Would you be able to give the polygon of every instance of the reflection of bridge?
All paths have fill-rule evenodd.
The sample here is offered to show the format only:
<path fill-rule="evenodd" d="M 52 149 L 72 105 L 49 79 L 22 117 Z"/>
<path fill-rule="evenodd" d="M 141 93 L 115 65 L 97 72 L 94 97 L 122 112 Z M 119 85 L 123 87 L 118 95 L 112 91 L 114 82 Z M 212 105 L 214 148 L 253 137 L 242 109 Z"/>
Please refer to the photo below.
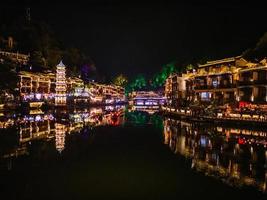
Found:
<path fill-rule="evenodd" d="M 157 112 L 158 110 L 158 106 L 132 106 L 129 110 L 129 112 L 136 111 L 140 111 L 147 112 L 149 114 L 153 114 Z"/>

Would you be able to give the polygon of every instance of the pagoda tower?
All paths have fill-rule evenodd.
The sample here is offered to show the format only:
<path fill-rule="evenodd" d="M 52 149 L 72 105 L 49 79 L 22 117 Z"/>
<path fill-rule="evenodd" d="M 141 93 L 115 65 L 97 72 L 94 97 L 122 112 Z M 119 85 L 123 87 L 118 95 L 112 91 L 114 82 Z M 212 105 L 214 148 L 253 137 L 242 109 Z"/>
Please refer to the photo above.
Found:
<path fill-rule="evenodd" d="M 66 68 L 64 64 L 60 61 L 56 68 L 56 85 L 55 92 L 56 90 L 55 101 L 55 105 L 58 106 L 65 106 L 66 104 L 66 99 L 67 101 L 66 94 L 67 87 L 66 80 Z"/>

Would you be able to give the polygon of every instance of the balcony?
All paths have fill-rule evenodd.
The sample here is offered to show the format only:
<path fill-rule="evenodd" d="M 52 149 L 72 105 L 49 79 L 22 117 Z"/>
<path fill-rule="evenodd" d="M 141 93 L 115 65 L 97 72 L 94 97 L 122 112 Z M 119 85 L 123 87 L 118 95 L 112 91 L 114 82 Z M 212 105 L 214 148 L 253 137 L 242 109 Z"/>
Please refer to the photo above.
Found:
<path fill-rule="evenodd" d="M 207 85 L 195 86 L 195 88 L 193 89 L 198 90 L 204 90 L 219 89 L 228 89 L 235 88 L 236 86 L 236 84 L 224 84 L 216 86 L 211 85 Z"/>
<path fill-rule="evenodd" d="M 243 80 L 239 81 L 241 80 L 237 81 L 237 85 L 240 86 L 244 86 L 253 85 L 253 81 L 246 79 L 247 80 Z"/>
<path fill-rule="evenodd" d="M 232 84 L 228 83 L 230 84 L 222 84 L 218 86 L 215 88 L 213 89 L 221 89 L 234 88 L 236 87 L 236 84 Z"/>
<path fill-rule="evenodd" d="M 258 80 L 254 80 L 253 83 L 256 84 L 263 85 L 267 85 L 267 80 L 265 79 L 262 79 Z"/>
<path fill-rule="evenodd" d="M 250 102 L 251 100 L 251 95 L 245 95 L 241 97 L 240 96 L 240 101 Z"/>
<path fill-rule="evenodd" d="M 237 82 L 238 86 L 244 86 L 255 85 L 259 84 L 257 85 L 267 85 L 267 81 L 266 79 L 254 80 L 246 80 L 248 79 L 240 81 Z"/>

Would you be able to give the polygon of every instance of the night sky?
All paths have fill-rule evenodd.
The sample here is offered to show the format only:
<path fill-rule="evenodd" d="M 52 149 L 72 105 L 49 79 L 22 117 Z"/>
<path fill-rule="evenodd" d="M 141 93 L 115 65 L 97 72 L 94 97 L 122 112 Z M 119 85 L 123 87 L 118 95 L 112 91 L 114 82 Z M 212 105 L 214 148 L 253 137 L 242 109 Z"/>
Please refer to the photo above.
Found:
<path fill-rule="evenodd" d="M 73 1 L 73 3 L 43 4 L 30 4 L 31 10 L 31 17 L 34 19 L 42 20 L 50 24 L 58 37 L 67 46 L 74 46 L 80 48 L 89 55 L 94 61 L 98 70 L 109 77 L 121 73 L 131 77 L 139 73 L 143 73 L 149 76 L 159 71 L 162 65 L 175 60 L 179 62 L 190 62 L 194 60 L 203 58 L 218 59 L 226 57 L 239 55 L 248 48 L 255 46 L 255 44 L 267 29 L 267 13 L 264 9 L 264 6 L 253 6 L 246 4 L 210 4 L 154 3 L 136 3 L 108 2 L 90 1 L 86 3 L 87 4 Z"/>

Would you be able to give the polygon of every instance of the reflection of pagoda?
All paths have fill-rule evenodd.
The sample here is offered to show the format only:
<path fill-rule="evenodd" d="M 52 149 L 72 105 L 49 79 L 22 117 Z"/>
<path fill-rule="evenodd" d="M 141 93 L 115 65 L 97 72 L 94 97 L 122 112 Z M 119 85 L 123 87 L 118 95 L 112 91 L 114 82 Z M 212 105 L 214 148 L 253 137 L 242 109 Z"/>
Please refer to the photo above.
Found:
<path fill-rule="evenodd" d="M 55 105 L 58 106 L 62 106 L 66 105 L 66 91 L 67 87 L 66 84 L 65 65 L 61 62 L 57 65 L 56 74 L 56 86 Z"/>
<path fill-rule="evenodd" d="M 65 144 L 65 125 L 63 124 L 55 123 L 55 138 L 56 148 L 60 153 L 64 150 Z"/>

